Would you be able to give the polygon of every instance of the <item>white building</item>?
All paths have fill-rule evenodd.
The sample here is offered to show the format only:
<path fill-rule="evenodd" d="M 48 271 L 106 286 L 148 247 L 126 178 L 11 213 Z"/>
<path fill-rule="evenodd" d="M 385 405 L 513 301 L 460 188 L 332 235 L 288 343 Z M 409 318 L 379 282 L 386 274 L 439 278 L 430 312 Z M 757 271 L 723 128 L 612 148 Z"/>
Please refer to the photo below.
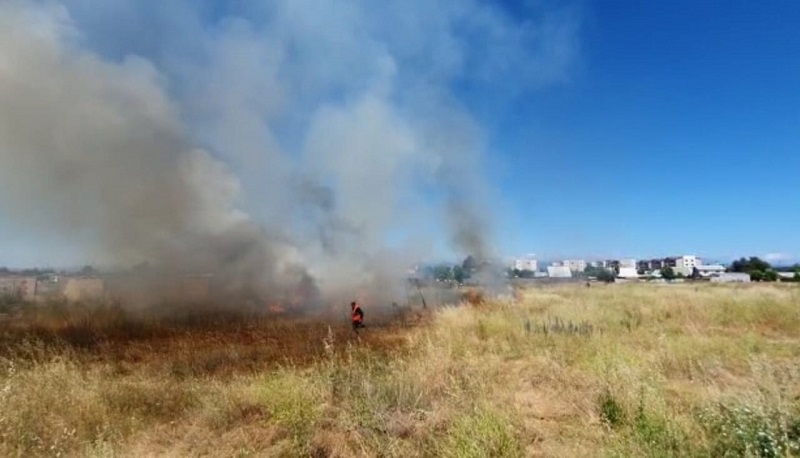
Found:
<path fill-rule="evenodd" d="M 531 271 L 536 272 L 538 269 L 538 260 L 531 258 L 524 258 L 522 259 L 517 259 L 514 261 L 513 268 L 517 270 L 524 271 Z"/>
<path fill-rule="evenodd" d="M 636 259 L 621 259 L 619 262 L 619 267 L 620 269 L 627 268 L 631 268 L 635 270 L 636 270 L 637 266 L 637 262 Z"/>
<path fill-rule="evenodd" d="M 727 268 L 721 265 L 704 265 L 702 264 L 697 266 L 700 275 L 704 277 L 709 277 L 723 274 Z"/>
<path fill-rule="evenodd" d="M 565 267 L 569 268 L 570 271 L 575 272 L 582 272 L 586 269 L 587 265 L 586 260 L 564 260 L 561 265 Z"/>
<path fill-rule="evenodd" d="M 679 257 L 675 260 L 677 268 L 684 268 L 693 269 L 694 267 L 698 267 L 702 264 L 701 260 L 697 257 L 693 255 L 686 255 Z"/>
<path fill-rule="evenodd" d="M 750 283 L 751 281 L 750 275 L 746 273 L 723 273 L 716 277 L 712 277 L 711 280 L 713 282 L 728 283 Z"/>
<path fill-rule="evenodd" d="M 569 268 L 565 266 L 548 266 L 547 268 L 548 276 L 551 278 L 571 278 L 572 274 Z"/>
<path fill-rule="evenodd" d="M 630 279 L 639 278 L 639 276 L 634 261 L 634 267 L 620 267 L 617 277 L 622 278 L 628 278 Z"/>
<path fill-rule="evenodd" d="M 696 256 L 692 255 L 686 255 L 675 258 L 675 266 L 673 269 L 675 273 L 680 273 L 686 276 L 691 275 L 696 267 L 699 267 L 702 263 L 701 259 Z"/>

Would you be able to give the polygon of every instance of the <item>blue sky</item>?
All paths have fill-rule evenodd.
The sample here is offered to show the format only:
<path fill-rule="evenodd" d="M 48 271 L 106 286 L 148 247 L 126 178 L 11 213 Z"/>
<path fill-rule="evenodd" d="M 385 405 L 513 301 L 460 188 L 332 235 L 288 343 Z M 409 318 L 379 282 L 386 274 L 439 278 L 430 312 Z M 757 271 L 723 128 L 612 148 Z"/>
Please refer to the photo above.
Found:
<path fill-rule="evenodd" d="M 693 254 L 720 261 L 754 254 L 781 263 L 800 261 L 800 83 L 800 5 L 790 1 L 759 2 L 663 1 L 526 0 L 522 1 L 452 0 L 343 1 L 321 5 L 310 0 L 234 1 L 222 10 L 215 1 L 59 0 L 37 11 L 39 2 L 11 2 L 10 14 L 29 9 L 40 15 L 20 15 L 14 25 L 30 20 L 30 33 L 51 28 L 64 62 L 95 61 L 107 72 L 142 71 L 118 89 L 167 101 L 171 126 L 180 124 L 187 145 L 205 148 L 231 172 L 218 180 L 242 191 L 234 198 L 252 218 L 267 225 L 292 217 L 293 181 L 299 172 L 332 187 L 336 210 L 331 215 L 312 207 L 308 233 L 331 218 L 333 243 L 345 252 L 377 256 L 387 244 L 418 246 L 410 254 L 454 255 L 446 236 L 432 242 L 427 235 L 448 232 L 446 218 L 428 218 L 438 212 L 430 198 L 456 193 L 488 202 L 491 218 L 493 250 L 504 257 L 535 253 L 544 258 L 636 257 Z M 59 209 L 74 199 L 25 183 L 0 189 L 0 264 L 18 265 L 95 262 L 87 249 L 104 230 L 35 217 L 53 224 L 19 223 L 46 205 L 3 199 L 3 192 L 25 189 Z M 318 239 L 298 242 L 307 258 L 319 253 Z M 119 215 L 89 212 L 101 227 Z M 362 227 L 364 236 L 354 242 L 344 228 Z M 114 110 L 119 100 L 89 92 Z M 441 186 L 442 177 L 464 184 L 459 190 Z M 0 157 L 9 165 L 8 151 L 0 141 Z M 424 177 L 421 183 L 407 176 L 414 172 Z"/>
<path fill-rule="evenodd" d="M 493 176 L 508 209 L 500 224 L 505 249 L 511 253 L 535 252 L 547 256 L 649 256 L 690 253 L 723 259 L 741 255 L 771 255 L 775 259 L 800 257 L 800 80 L 800 5 L 795 2 L 733 2 L 691 1 L 659 2 L 618 1 L 584 3 L 579 63 L 569 78 L 558 85 L 527 94 L 490 122 L 492 126 L 492 147 L 499 160 Z"/>

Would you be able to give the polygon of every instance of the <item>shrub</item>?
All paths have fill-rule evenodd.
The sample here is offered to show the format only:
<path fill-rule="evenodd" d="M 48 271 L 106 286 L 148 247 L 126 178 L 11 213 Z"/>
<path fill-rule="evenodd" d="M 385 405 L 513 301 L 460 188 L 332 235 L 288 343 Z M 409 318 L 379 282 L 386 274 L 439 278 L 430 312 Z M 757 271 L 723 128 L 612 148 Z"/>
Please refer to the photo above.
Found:
<path fill-rule="evenodd" d="M 623 407 L 609 390 L 606 390 L 599 396 L 598 401 L 599 413 L 603 422 L 613 429 L 620 427 L 625 421 L 625 413 Z"/>
<path fill-rule="evenodd" d="M 183 383 L 174 383 L 164 384 L 147 381 L 122 381 L 113 384 L 112 388 L 103 391 L 101 397 L 105 405 L 109 407 L 111 411 L 128 417 L 161 421 L 169 421 L 180 417 L 190 409 L 198 405 L 197 395 Z"/>
<path fill-rule="evenodd" d="M 265 406 L 271 420 L 288 431 L 295 449 L 299 453 L 304 453 L 308 451 L 313 430 L 321 417 L 323 400 L 322 392 L 318 386 L 314 385 L 310 379 L 295 373 L 286 371 L 280 371 L 265 380 L 259 391 L 259 398 L 261 402 Z"/>
<path fill-rule="evenodd" d="M 746 405 L 729 406 L 724 404 L 719 404 L 701 411 L 698 418 L 709 436 L 711 452 L 713 456 L 743 456 L 747 455 L 765 457 L 791 456 L 800 453 L 800 416 L 797 412 L 789 413 L 773 408 L 765 412 Z"/>
<path fill-rule="evenodd" d="M 484 407 L 478 407 L 473 411 L 457 417 L 448 429 L 446 437 L 441 443 L 439 456 L 464 458 L 473 457 L 477 458 L 488 457 L 516 457 L 523 456 L 523 446 L 516 433 L 514 426 L 508 418 L 491 409 Z"/>

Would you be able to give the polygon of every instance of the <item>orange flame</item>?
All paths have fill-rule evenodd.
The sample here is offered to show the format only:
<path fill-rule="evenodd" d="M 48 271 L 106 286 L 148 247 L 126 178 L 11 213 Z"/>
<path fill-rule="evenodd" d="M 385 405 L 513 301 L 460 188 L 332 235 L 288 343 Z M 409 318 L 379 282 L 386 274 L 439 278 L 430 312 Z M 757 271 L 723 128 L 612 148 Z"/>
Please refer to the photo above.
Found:
<path fill-rule="evenodd" d="M 284 313 L 285 311 L 285 307 L 281 304 L 276 302 L 274 303 L 269 304 L 268 308 L 271 313 Z"/>

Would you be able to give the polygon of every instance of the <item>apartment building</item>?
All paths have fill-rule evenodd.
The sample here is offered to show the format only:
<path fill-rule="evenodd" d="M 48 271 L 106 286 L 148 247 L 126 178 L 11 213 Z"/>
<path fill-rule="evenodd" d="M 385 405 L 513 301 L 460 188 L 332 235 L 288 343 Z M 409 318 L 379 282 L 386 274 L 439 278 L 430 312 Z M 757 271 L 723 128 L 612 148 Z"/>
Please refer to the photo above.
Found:
<path fill-rule="evenodd" d="M 538 260 L 531 258 L 524 258 L 522 259 L 516 259 L 513 264 L 513 268 L 516 270 L 525 271 L 531 271 L 536 272 L 538 269 Z"/>
<path fill-rule="evenodd" d="M 583 272 L 587 266 L 587 262 L 584 260 L 564 260 L 561 265 L 568 268 L 572 272 Z"/>

